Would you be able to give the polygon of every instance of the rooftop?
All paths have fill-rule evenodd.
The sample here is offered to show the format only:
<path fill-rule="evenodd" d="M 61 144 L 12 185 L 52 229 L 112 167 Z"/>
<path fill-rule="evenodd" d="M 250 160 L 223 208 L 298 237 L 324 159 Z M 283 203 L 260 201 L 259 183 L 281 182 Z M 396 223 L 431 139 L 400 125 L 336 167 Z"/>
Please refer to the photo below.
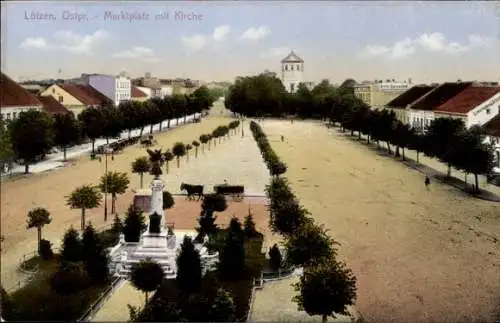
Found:
<path fill-rule="evenodd" d="M 292 52 L 281 61 L 281 63 L 303 63 L 304 61 L 292 51 Z"/>
<path fill-rule="evenodd" d="M 5 74 L 1 72 L 0 85 L 0 108 L 14 107 L 25 106 L 40 106 L 41 104 L 36 97 L 36 96 L 25 89 Z"/>
<path fill-rule="evenodd" d="M 77 84 L 65 83 L 63 84 L 59 84 L 60 87 L 85 105 L 104 105 L 112 102 L 111 100 L 101 93 L 99 92 L 89 85 L 83 85 Z"/>
<path fill-rule="evenodd" d="M 45 111 L 51 114 L 66 114 L 70 113 L 70 112 L 65 106 L 60 103 L 52 96 L 48 95 L 49 96 L 39 96 L 38 99 L 42 104 Z"/>
<path fill-rule="evenodd" d="M 470 82 L 450 82 L 448 83 L 444 83 L 440 85 L 434 89 L 423 96 L 411 105 L 410 108 L 414 110 L 433 110 L 440 106 L 460 93 L 473 84 Z"/>
<path fill-rule="evenodd" d="M 435 109 L 436 112 L 442 112 L 462 114 L 466 114 L 482 103 L 489 99 L 495 95 L 500 92 L 500 87 L 480 86 L 474 86 L 474 85 L 467 88 L 463 91 L 449 100 L 445 103 Z"/>
<path fill-rule="evenodd" d="M 422 85 L 416 85 L 406 91 L 395 98 L 389 102 L 386 106 L 392 108 L 405 108 L 409 105 L 416 101 L 423 96 L 431 91 L 436 88 L 436 86 Z"/>
<path fill-rule="evenodd" d="M 483 129 L 485 129 L 486 133 L 492 136 L 500 138 L 500 114 L 491 119 L 490 121 L 483 125 Z"/>
<path fill-rule="evenodd" d="M 143 92 L 138 88 L 136 86 L 132 86 L 131 91 L 131 97 L 134 98 L 140 98 L 147 97 L 147 94 Z"/>

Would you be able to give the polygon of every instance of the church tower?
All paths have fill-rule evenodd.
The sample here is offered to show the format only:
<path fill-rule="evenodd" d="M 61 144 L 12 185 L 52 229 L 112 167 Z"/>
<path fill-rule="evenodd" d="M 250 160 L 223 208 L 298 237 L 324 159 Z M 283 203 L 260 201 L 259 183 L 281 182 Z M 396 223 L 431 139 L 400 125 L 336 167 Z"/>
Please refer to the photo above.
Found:
<path fill-rule="evenodd" d="M 292 51 L 292 52 L 281 61 L 281 79 L 283 84 L 288 92 L 293 93 L 297 91 L 299 84 L 304 82 L 304 78 L 303 74 L 304 68 L 304 61 L 299 57 Z"/>

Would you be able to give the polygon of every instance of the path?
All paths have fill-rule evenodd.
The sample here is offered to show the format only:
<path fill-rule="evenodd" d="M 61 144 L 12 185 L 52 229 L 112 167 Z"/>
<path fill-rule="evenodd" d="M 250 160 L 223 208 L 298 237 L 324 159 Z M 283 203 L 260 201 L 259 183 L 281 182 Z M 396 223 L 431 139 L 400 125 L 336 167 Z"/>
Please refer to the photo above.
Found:
<path fill-rule="evenodd" d="M 309 316 L 305 311 L 298 311 L 297 304 L 291 300 L 297 294 L 291 285 L 298 282 L 299 276 L 293 276 L 293 277 L 277 281 L 269 282 L 264 283 L 263 287 L 255 291 L 253 304 L 250 322 L 254 323 L 275 322 L 322 322 L 321 316 Z M 351 323 L 353 319 L 349 316 L 343 315 L 339 315 L 334 319 L 328 317 L 328 322 L 339 323 Z"/>
<path fill-rule="evenodd" d="M 497 203 L 483 201 L 469 196 L 453 187 L 435 181 L 428 191 L 425 187 L 422 174 L 391 158 L 378 155 L 364 145 L 339 135 L 335 132 L 313 122 L 266 121 L 262 125 L 276 153 L 288 164 L 287 176 L 295 193 L 314 219 L 325 226 L 331 236 L 340 243 L 339 255 L 353 271 L 357 278 L 358 296 L 356 307 L 366 321 L 373 322 L 389 322 L 441 321 L 456 322 L 490 320 L 500 301 L 500 234 L 500 209 Z M 284 135 L 288 142 L 281 143 L 279 135 Z"/>
<path fill-rule="evenodd" d="M 135 288 L 130 281 L 125 281 L 108 299 L 105 304 L 103 304 L 101 308 L 91 319 L 91 321 L 98 322 L 108 322 L 112 321 L 121 322 L 127 322 L 130 318 L 127 304 L 137 307 L 137 306 L 141 308 L 144 306 L 145 298 L 144 294 Z"/>

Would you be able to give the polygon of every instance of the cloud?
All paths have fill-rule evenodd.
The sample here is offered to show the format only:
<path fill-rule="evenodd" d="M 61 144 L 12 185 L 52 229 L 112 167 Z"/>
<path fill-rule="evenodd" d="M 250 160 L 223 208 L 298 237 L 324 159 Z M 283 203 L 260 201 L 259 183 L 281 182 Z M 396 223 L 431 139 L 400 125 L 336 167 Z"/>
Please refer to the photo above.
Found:
<path fill-rule="evenodd" d="M 194 34 L 196 35 L 188 36 L 182 36 L 181 41 L 188 51 L 197 51 L 201 49 L 207 45 L 208 41 L 207 37 L 203 35 L 199 34 Z"/>
<path fill-rule="evenodd" d="M 212 35 L 213 40 L 218 41 L 223 41 L 227 39 L 228 34 L 229 34 L 231 29 L 229 25 L 221 25 L 223 26 L 216 27 L 213 32 Z"/>
<path fill-rule="evenodd" d="M 225 41 L 231 30 L 230 25 L 222 25 L 215 28 L 211 34 L 203 35 L 205 34 L 196 34 L 188 36 L 182 36 L 181 41 L 186 50 L 190 52 L 198 51 L 212 43 Z"/>
<path fill-rule="evenodd" d="M 425 33 L 413 39 L 408 37 L 395 43 L 391 46 L 379 45 L 367 45 L 361 55 L 366 57 L 381 56 L 398 59 L 409 57 L 419 49 L 425 51 L 438 53 L 455 54 L 486 46 L 492 43 L 494 40 L 484 36 L 475 34 L 468 37 L 468 42 L 464 44 L 453 41 L 448 41 L 442 33 L 434 32 L 436 33 Z"/>
<path fill-rule="evenodd" d="M 280 58 L 280 59 L 284 57 L 292 51 L 289 47 L 276 47 L 267 50 L 261 53 L 260 56 L 261 58 L 270 59 L 275 59 Z"/>
<path fill-rule="evenodd" d="M 136 46 L 138 47 L 133 47 L 132 49 L 123 51 L 122 52 L 114 53 L 111 57 L 115 58 L 138 59 L 147 62 L 156 62 L 160 61 L 160 59 L 156 57 L 155 51 L 151 49 L 146 47 Z"/>
<path fill-rule="evenodd" d="M 61 30 L 63 31 L 58 31 L 53 34 L 50 40 L 48 40 L 42 37 L 28 37 L 20 44 L 20 48 L 27 50 L 35 49 L 42 50 L 62 50 L 77 55 L 91 55 L 98 45 L 108 38 L 109 35 L 106 31 L 98 30 L 92 34 L 80 35 L 68 30 Z"/>
<path fill-rule="evenodd" d="M 240 37 L 240 39 L 257 41 L 266 37 L 270 34 L 270 30 L 269 28 L 264 26 L 259 26 L 261 27 L 252 27 L 246 30 Z"/>

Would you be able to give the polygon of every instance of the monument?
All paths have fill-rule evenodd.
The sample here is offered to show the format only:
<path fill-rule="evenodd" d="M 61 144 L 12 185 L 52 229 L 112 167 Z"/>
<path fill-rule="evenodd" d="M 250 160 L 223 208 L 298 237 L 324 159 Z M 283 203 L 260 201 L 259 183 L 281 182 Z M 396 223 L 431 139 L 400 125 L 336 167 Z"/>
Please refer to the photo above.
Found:
<path fill-rule="evenodd" d="M 177 272 L 176 263 L 176 259 L 185 235 L 189 236 L 194 240 L 197 233 L 195 230 L 175 230 L 173 226 L 167 227 L 165 219 L 166 215 L 163 209 L 163 192 L 165 188 L 165 183 L 158 177 L 161 175 L 160 160 L 161 151 L 152 152 L 148 151 L 150 158 L 153 163 L 152 173 L 155 177 L 150 185 L 150 195 L 149 202 L 147 228 L 142 234 L 139 242 L 126 242 L 124 236 L 120 234 L 120 239 L 119 244 L 110 249 L 111 269 L 115 276 L 125 277 L 129 277 L 133 265 L 145 259 L 150 259 L 160 264 L 164 271 L 167 278 L 175 278 Z M 218 253 L 209 253 L 207 248 L 201 243 L 195 243 L 195 248 L 199 251 L 203 267 L 203 273 L 209 270 L 213 270 L 218 260 Z M 145 194 L 142 190 L 141 194 Z"/>

